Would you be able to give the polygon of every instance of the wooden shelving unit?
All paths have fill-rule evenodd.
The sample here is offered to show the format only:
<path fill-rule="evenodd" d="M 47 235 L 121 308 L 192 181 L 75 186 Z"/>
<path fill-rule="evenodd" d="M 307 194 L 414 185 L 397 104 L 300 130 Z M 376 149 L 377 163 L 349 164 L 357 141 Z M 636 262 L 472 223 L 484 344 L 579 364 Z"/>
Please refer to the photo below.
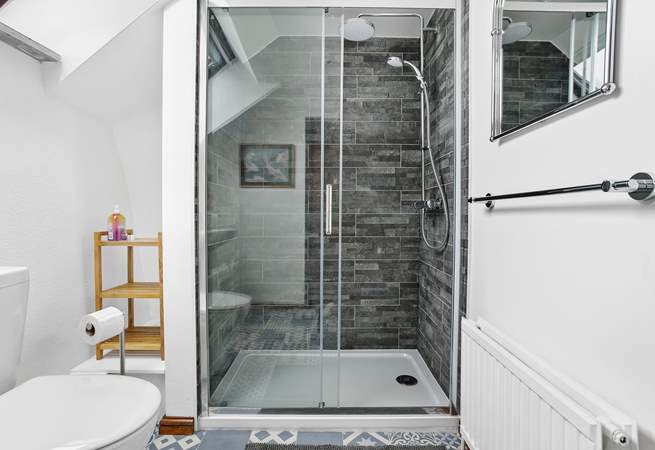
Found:
<path fill-rule="evenodd" d="M 144 351 L 159 352 L 161 360 L 165 360 L 164 334 L 163 285 L 162 234 L 158 233 L 157 238 L 146 238 L 124 241 L 106 241 L 107 231 L 94 232 L 95 301 L 96 311 L 102 309 L 104 299 L 126 299 L 128 303 L 128 322 L 126 330 L 126 352 Z M 102 277 L 102 247 L 124 247 L 127 251 L 127 282 L 107 289 L 103 288 Z M 133 260 L 135 247 L 154 247 L 158 248 L 159 282 L 138 282 L 134 280 L 134 265 Z M 155 299 L 159 300 L 160 322 L 159 327 L 134 326 L 134 303 L 136 299 L 150 300 Z M 105 350 L 118 350 L 118 338 L 116 337 L 96 345 L 96 359 L 102 359 Z M 133 235 L 133 230 L 126 230 L 129 236 Z"/>

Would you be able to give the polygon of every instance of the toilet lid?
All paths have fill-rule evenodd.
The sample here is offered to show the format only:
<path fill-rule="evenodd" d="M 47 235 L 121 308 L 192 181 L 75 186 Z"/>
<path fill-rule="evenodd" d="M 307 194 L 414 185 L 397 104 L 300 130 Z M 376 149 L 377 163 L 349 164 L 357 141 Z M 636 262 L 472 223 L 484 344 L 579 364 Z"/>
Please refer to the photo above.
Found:
<path fill-rule="evenodd" d="M 123 439 L 145 425 L 157 413 L 161 400 L 160 391 L 153 385 L 143 380 L 126 376 L 104 375 L 64 375 L 37 377 L 0 396 L 0 426 L 5 432 L 2 437 L 2 448 L 30 450 L 56 449 L 75 450 L 98 449 Z"/>

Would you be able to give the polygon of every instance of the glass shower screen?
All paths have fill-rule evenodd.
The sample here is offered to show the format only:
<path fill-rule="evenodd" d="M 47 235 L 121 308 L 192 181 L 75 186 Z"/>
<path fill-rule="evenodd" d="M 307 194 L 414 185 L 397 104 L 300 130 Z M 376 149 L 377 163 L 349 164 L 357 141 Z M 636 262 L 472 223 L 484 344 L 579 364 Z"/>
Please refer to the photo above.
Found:
<path fill-rule="evenodd" d="M 208 16 L 206 197 L 208 382 L 210 408 L 269 409 L 337 406 L 338 367 L 337 342 L 339 334 L 338 312 L 340 227 L 339 209 L 342 40 L 333 31 L 339 32 L 340 11 L 327 12 L 321 8 L 232 8 L 210 10 Z"/>

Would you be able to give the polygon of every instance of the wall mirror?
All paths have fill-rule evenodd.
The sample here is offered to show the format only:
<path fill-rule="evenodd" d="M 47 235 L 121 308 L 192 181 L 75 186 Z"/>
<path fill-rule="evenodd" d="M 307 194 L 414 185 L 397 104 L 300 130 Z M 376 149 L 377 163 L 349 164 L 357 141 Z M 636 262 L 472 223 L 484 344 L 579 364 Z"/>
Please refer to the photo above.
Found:
<path fill-rule="evenodd" d="M 493 77 L 491 142 L 542 122 L 592 100 L 613 93 L 616 87 L 614 80 L 614 48 L 617 0 L 495 0 L 492 36 L 493 46 Z"/>

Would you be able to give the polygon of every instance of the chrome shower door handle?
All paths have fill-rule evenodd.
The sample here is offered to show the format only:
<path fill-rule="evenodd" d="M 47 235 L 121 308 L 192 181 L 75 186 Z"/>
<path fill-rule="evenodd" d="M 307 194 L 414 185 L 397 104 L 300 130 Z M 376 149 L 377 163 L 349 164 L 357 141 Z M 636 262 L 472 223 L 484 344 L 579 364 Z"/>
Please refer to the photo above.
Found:
<path fill-rule="evenodd" d="M 332 184 L 326 184 L 325 189 L 325 203 L 326 201 L 325 210 L 325 236 L 332 236 Z"/>

